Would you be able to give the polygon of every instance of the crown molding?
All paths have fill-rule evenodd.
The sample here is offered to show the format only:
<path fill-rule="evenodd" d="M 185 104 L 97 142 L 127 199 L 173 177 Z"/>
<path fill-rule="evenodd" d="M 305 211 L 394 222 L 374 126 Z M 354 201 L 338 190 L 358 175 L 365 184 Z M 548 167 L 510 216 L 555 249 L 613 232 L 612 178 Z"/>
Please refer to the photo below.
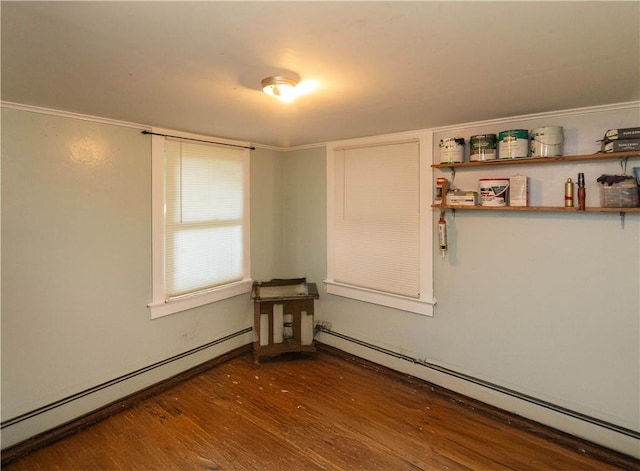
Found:
<path fill-rule="evenodd" d="M 522 115 L 486 120 L 465 123 L 431 128 L 432 132 L 453 131 L 474 127 L 478 127 L 490 125 L 508 124 L 517 121 L 537 119 L 545 119 L 561 117 L 605 112 L 608 111 L 616 111 L 628 109 L 640 108 L 640 101 L 627 102 L 578 108 L 556 111 L 531 114 Z"/>
<path fill-rule="evenodd" d="M 534 119 L 543 119 L 620 110 L 640 108 L 640 101 L 634 101 L 614 104 L 602 105 L 533 114 L 520 115 L 489 120 L 478 121 L 446 126 L 413 130 L 391 134 L 391 136 L 400 136 L 408 133 L 413 134 L 428 131 L 434 132 L 451 131 L 480 126 L 506 124 L 514 121 Z M 153 126 L 94 116 L 36 106 L 4 101 L 0 101 L 0 107 L 45 114 L 107 124 L 122 126 L 151 131 Z M 315 148 L 326 147 L 334 141 L 328 141 L 320 143 L 288 147 L 282 147 L 256 143 L 250 143 L 257 148 L 281 152 L 291 152 Z"/>
<path fill-rule="evenodd" d="M 116 125 L 119 126 L 151 131 L 152 127 L 148 125 L 101 117 L 48 108 L 11 102 L 4 101 L 0 101 L 0 107 L 17 110 L 70 118 L 104 124 Z"/>

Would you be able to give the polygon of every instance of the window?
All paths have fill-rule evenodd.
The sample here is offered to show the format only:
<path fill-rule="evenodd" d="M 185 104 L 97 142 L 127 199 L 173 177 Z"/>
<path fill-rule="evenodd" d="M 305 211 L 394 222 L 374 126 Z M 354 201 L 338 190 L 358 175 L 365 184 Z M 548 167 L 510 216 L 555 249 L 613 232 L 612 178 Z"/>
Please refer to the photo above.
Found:
<path fill-rule="evenodd" d="M 152 138 L 153 232 L 153 301 L 150 305 L 152 317 L 159 317 L 247 292 L 251 290 L 249 248 L 249 150 L 241 147 L 242 143 L 234 143 L 230 146 L 213 143 L 212 138 L 182 134 L 177 138 L 157 134 L 178 134 L 158 131 Z"/>
<path fill-rule="evenodd" d="M 431 134 L 397 136 L 337 142 L 327 146 L 328 267 L 327 292 L 360 300 L 432 316 L 432 244 L 433 216 L 429 205 L 431 182 L 427 152 L 431 147 Z"/>

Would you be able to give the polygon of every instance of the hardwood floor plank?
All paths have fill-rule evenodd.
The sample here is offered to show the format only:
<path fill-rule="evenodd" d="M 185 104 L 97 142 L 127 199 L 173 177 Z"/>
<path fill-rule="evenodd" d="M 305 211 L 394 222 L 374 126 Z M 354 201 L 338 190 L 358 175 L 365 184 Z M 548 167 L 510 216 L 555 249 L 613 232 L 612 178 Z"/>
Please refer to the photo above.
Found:
<path fill-rule="evenodd" d="M 219 365 L 86 429 L 27 456 L 5 467 L 7 471 L 44 470 L 406 470 L 576 470 L 585 471 L 640 470 L 640 462 L 611 452 L 612 461 L 605 462 L 550 441 L 543 435 L 509 425 L 500 415 L 477 409 L 426 383 L 387 372 L 321 350 L 316 358 L 278 359 L 255 364 L 251 355 L 246 354 Z"/>

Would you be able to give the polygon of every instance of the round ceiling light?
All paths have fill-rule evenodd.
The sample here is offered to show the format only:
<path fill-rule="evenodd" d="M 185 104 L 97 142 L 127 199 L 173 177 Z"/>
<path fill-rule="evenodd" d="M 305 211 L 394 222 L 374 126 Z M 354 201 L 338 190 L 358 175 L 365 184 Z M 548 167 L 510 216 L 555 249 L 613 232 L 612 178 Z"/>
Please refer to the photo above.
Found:
<path fill-rule="evenodd" d="M 295 97 L 295 88 L 297 84 L 296 80 L 288 77 L 280 76 L 272 76 L 274 77 L 269 77 L 262 80 L 262 90 L 267 94 L 275 97 L 284 102 L 291 102 Z"/>

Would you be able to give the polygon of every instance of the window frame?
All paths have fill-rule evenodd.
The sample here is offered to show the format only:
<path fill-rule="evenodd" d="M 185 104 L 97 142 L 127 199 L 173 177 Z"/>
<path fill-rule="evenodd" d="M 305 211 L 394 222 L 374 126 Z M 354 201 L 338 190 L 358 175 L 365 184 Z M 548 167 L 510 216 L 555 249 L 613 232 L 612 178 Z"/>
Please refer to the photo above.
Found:
<path fill-rule="evenodd" d="M 420 131 L 328 142 L 326 147 L 327 157 L 327 277 L 325 281 L 327 293 L 427 316 L 433 316 L 433 307 L 436 302 L 433 296 L 433 213 L 431 206 L 433 184 L 431 167 L 433 134 L 431 131 Z M 334 189 L 339 182 L 335 181 L 336 163 L 336 152 L 346 147 L 380 146 L 405 142 L 409 140 L 418 140 L 419 144 L 419 235 L 420 239 L 419 250 L 419 279 L 420 295 L 415 298 L 338 282 L 334 280 L 335 249 L 334 245 L 335 231 L 336 201 Z"/>
<path fill-rule="evenodd" d="M 152 169 L 152 300 L 148 305 L 152 319 L 158 318 L 250 292 L 253 283 L 250 272 L 250 157 L 249 148 L 245 149 L 242 159 L 244 169 L 243 186 L 243 276 L 241 280 L 199 291 L 168 300 L 166 298 L 165 271 L 165 199 L 166 195 L 165 184 L 166 175 L 165 162 L 165 138 L 162 134 L 184 139 L 192 139 L 219 144 L 226 144 L 249 147 L 249 143 L 234 141 L 202 135 L 156 128 L 152 130 Z"/>

